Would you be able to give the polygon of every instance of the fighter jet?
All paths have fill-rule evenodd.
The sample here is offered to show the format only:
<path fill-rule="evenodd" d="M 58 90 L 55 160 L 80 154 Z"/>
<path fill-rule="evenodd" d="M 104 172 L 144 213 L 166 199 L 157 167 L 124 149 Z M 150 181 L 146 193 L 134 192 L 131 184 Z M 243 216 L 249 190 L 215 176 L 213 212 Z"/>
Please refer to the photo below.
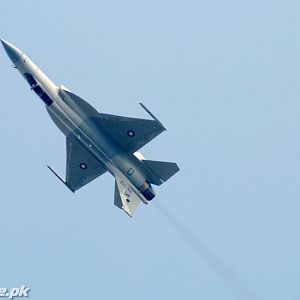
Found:
<path fill-rule="evenodd" d="M 138 150 L 161 133 L 166 129 L 158 119 L 140 102 L 141 107 L 150 115 L 152 119 L 141 119 L 100 113 L 88 103 L 62 85 L 57 86 L 20 50 L 10 43 L 1 39 L 2 44 L 14 67 L 18 70 L 28 83 L 30 87 L 44 103 L 47 111 L 53 121 L 66 137 L 66 173 L 64 181 L 49 165 L 48 167 L 65 185 L 69 189 L 74 192 L 108 171 L 115 177 L 115 187 L 114 204 L 125 211 L 131 217 L 141 201 L 146 204 L 156 196 L 152 185 L 160 185 L 174 175 L 179 169 L 176 163 L 150 160 L 146 160 Z"/>

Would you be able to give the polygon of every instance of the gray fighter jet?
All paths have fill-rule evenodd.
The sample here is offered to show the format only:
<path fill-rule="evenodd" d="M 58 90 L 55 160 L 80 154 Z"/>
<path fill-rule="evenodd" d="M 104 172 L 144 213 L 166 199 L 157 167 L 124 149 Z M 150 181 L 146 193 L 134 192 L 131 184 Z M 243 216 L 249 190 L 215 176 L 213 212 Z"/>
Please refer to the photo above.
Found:
<path fill-rule="evenodd" d="M 36 93 L 45 104 L 47 111 L 54 122 L 66 137 L 66 148 L 67 152 L 66 165 L 66 175 L 64 181 L 49 165 L 48 167 L 73 193 L 94 179 L 108 171 L 115 177 L 115 189 L 114 204 L 131 216 L 141 201 L 146 204 L 155 197 L 155 193 L 151 185 L 160 185 L 174 175 L 179 169 L 176 163 L 147 160 L 137 151 L 142 147 L 161 133 L 166 129 L 156 117 L 141 103 L 140 104 L 152 118 L 151 120 L 126 117 L 100 113 L 84 100 L 63 86 L 57 86 L 21 51 L 13 45 L 4 40 L 1 40 L 5 50 L 14 65 L 29 84 L 31 89 Z"/>

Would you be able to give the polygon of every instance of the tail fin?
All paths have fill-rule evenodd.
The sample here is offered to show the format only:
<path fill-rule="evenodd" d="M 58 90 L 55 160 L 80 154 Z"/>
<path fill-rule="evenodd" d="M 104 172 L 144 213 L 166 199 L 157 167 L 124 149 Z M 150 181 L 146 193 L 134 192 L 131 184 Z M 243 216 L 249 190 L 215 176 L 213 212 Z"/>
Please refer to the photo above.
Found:
<path fill-rule="evenodd" d="M 159 185 L 166 181 L 170 178 L 176 173 L 180 170 L 176 163 L 159 161 L 143 160 L 142 160 L 148 172 L 148 178 L 152 184 Z"/>
<path fill-rule="evenodd" d="M 131 217 L 138 206 L 142 200 L 130 186 L 129 183 L 125 177 L 124 178 L 117 176 L 115 178 L 115 186 L 114 205 L 122 209 Z"/>

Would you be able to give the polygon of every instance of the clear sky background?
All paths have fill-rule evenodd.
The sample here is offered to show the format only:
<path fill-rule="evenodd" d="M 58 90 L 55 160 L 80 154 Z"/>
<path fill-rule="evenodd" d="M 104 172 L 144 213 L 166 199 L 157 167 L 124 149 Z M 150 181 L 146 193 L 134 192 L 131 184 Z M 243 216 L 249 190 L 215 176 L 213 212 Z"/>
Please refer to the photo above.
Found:
<path fill-rule="evenodd" d="M 149 206 L 140 206 L 132 219 L 113 205 L 114 179 L 107 173 L 72 195 L 45 167 L 48 163 L 62 175 L 65 171 L 65 139 L 49 118 L 43 104 L 14 69 L 4 50 L 0 50 L 1 103 L 0 208 L 0 287 L 17 287 L 24 283 L 31 288 L 30 299 L 129 299 L 133 300 L 172 299 L 239 299 L 300 300 L 300 136 L 300 36 L 299 1 L 232 1 L 170 1 L 164 0 L 130 1 L 1 1 L 0 36 L 23 50 L 55 83 L 64 85 L 88 101 L 101 112 L 138 117 L 148 117 L 137 103 L 143 101 L 169 129 L 141 150 L 147 159 L 176 161 L 182 170 L 168 182 L 156 190 L 158 195 Z"/>

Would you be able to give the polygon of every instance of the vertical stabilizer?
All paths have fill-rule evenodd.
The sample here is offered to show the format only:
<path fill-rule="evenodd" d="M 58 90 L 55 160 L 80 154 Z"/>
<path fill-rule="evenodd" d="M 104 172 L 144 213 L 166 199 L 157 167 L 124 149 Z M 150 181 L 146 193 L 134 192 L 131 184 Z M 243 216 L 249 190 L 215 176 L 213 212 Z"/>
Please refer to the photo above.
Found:
<path fill-rule="evenodd" d="M 124 176 L 124 178 L 116 176 L 115 179 L 115 187 L 114 204 L 118 207 L 122 209 L 131 217 L 138 206 L 142 201 L 139 195 L 131 188 L 129 183 L 127 179 Z"/>

